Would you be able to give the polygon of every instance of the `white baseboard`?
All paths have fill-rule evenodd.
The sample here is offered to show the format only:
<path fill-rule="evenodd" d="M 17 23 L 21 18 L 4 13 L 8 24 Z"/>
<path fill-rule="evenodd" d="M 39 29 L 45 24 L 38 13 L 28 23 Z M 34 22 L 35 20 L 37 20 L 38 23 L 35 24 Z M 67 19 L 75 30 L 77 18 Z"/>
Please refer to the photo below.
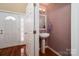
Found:
<path fill-rule="evenodd" d="M 63 56 L 55 50 L 48 46 L 45 47 L 49 49 L 50 49 L 50 50 L 59 56 Z"/>

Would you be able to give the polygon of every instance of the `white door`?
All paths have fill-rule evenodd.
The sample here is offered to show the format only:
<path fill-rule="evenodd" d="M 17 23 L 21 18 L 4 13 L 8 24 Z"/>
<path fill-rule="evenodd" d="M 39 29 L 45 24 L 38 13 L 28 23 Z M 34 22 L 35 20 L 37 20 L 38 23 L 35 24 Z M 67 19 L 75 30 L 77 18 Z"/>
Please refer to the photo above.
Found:
<path fill-rule="evenodd" d="M 20 16 L 16 14 L 4 12 L 0 12 L 0 48 L 3 48 L 11 46 L 18 45 L 20 42 Z"/>
<path fill-rule="evenodd" d="M 39 34 L 38 36 L 39 30 L 39 25 L 38 27 L 39 23 L 38 19 L 39 21 L 39 15 L 38 17 L 39 11 L 38 13 L 39 9 L 38 11 L 37 6 L 34 10 L 34 4 L 33 3 L 29 3 L 27 6 L 26 11 L 26 16 L 23 18 L 25 18 L 24 21 L 24 39 L 26 43 L 26 48 L 27 52 L 26 50 L 27 55 L 34 56 L 35 55 L 39 55 Z M 34 30 L 36 30 L 36 34 L 33 33 Z M 36 16 L 35 14 L 36 12 Z"/>
<path fill-rule="evenodd" d="M 34 36 L 33 32 L 34 26 L 34 13 L 33 8 L 34 10 L 33 4 L 28 4 L 26 10 L 26 16 L 24 18 L 24 40 L 26 41 L 24 41 L 26 44 L 26 49 L 27 51 L 26 50 L 27 55 L 32 56 L 34 55 Z"/>

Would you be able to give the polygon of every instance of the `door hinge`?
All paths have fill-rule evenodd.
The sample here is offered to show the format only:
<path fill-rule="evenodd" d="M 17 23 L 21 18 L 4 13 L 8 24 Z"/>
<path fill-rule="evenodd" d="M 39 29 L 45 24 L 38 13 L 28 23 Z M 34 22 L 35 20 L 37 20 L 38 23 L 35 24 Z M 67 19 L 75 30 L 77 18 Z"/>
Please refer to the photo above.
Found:
<path fill-rule="evenodd" d="M 36 6 L 36 3 L 32 4 L 35 6 Z"/>
<path fill-rule="evenodd" d="M 36 30 L 35 31 L 34 29 L 33 34 L 36 34 Z"/>

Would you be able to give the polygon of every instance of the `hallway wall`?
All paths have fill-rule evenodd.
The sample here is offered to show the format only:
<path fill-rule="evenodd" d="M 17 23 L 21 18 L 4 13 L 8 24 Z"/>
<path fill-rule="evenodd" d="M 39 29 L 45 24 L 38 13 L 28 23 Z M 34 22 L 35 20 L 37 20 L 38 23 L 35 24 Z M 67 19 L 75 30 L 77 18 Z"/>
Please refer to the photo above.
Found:
<path fill-rule="evenodd" d="M 71 22 L 71 8 L 70 4 L 56 4 L 52 5 L 52 3 L 47 9 L 47 13 L 48 17 L 47 15 L 48 21 L 48 32 L 50 32 L 50 36 L 48 40 L 48 46 L 52 48 L 62 55 L 70 55 L 71 43 L 71 24 L 70 26 Z"/>

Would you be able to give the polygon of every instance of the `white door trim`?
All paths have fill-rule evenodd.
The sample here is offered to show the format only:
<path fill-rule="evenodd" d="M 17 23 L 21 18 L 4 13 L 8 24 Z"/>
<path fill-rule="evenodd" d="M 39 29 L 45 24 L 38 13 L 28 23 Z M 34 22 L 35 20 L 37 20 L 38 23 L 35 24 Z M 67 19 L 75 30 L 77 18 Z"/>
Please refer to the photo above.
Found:
<path fill-rule="evenodd" d="M 36 3 L 35 10 L 35 31 L 36 29 L 35 40 L 34 44 L 35 46 L 35 53 L 34 51 L 35 55 L 35 56 L 39 56 L 39 5 L 40 4 Z"/>

